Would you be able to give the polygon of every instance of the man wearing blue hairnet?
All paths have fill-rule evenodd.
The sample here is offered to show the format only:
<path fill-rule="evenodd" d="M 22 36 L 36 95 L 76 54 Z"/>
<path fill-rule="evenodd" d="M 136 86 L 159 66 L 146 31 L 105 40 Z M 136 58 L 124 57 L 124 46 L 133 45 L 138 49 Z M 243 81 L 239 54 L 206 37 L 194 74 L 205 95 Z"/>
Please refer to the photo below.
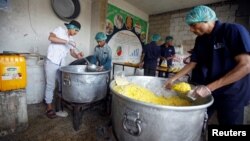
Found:
<path fill-rule="evenodd" d="M 173 37 L 171 36 L 167 36 L 165 40 L 165 44 L 161 45 L 161 59 L 159 63 L 159 66 L 161 66 L 161 63 L 165 60 L 167 62 L 167 66 L 168 68 L 172 67 L 172 63 L 175 56 L 175 49 L 173 45 Z M 159 72 L 158 76 L 161 77 L 163 77 L 164 72 L 159 71 Z M 169 72 L 165 72 L 165 78 L 168 78 L 169 74 Z"/>
<path fill-rule="evenodd" d="M 155 76 L 156 72 L 158 58 L 160 58 L 161 52 L 160 48 L 161 40 L 161 36 L 158 34 L 153 34 L 151 40 L 151 42 L 144 47 L 143 50 L 143 51 L 140 64 L 139 63 L 139 67 L 142 67 L 143 65 L 144 71 L 144 75 L 147 76 Z"/>
<path fill-rule="evenodd" d="M 111 68 L 112 55 L 112 51 L 111 49 L 106 42 L 107 37 L 105 33 L 101 32 L 98 32 L 95 37 L 96 42 L 97 40 L 98 45 L 96 46 L 94 50 L 94 54 L 93 56 L 95 57 L 99 67 L 99 70 L 110 70 Z"/>
<path fill-rule="evenodd" d="M 250 96 L 250 58 L 249 54 L 250 50 L 250 39 L 249 32 L 240 24 L 222 23 L 218 20 L 217 20 L 215 12 L 210 8 L 206 6 L 197 6 L 186 15 L 186 22 L 190 27 L 190 31 L 197 35 L 194 48 L 192 51 L 191 62 L 184 67 L 180 72 L 166 82 L 166 86 L 170 87 L 173 82 L 179 78 L 192 70 L 192 76 L 191 80 L 199 85 L 194 90 L 192 95 L 197 97 L 205 97 L 212 94 L 214 98 L 214 102 L 212 106 L 208 108 L 208 114 L 210 118 L 212 114 L 216 109 L 219 124 L 232 125 L 243 124 L 244 108 L 249 102 Z"/>

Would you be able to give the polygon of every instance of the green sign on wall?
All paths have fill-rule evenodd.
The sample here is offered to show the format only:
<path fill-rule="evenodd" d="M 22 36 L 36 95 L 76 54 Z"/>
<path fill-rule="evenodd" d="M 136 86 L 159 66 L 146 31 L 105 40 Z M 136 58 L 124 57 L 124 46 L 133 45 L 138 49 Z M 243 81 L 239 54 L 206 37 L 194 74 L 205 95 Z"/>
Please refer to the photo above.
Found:
<path fill-rule="evenodd" d="M 142 43 L 145 43 L 146 39 L 147 30 L 148 26 L 148 23 L 140 18 L 121 9 L 113 5 L 109 4 L 108 3 L 108 8 L 106 20 L 106 33 L 108 36 L 108 40 L 116 33 L 122 30 L 127 30 L 132 32 L 139 38 Z"/>

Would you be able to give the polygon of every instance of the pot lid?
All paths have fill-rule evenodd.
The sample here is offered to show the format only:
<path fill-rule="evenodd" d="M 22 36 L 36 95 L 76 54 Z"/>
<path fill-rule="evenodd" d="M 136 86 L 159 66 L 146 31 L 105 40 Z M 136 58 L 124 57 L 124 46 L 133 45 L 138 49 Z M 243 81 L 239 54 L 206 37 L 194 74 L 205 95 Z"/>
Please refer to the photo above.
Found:
<path fill-rule="evenodd" d="M 52 7 L 57 16 L 63 20 L 68 21 L 74 19 L 79 16 L 80 12 L 80 5 L 79 0 L 53 0 L 51 1 L 52 3 Z"/>

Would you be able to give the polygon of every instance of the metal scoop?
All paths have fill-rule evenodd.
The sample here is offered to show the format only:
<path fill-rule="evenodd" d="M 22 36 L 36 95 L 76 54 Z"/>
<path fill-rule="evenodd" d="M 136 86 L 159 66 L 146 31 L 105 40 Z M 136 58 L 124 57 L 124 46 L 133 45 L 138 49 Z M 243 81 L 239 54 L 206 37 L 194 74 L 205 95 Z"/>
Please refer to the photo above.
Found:
<path fill-rule="evenodd" d="M 195 96 L 194 90 L 191 90 L 187 93 L 187 97 L 193 100 L 193 101 L 197 99 L 196 94 Z"/>
<path fill-rule="evenodd" d="M 191 90 L 189 91 L 185 94 L 183 94 L 176 92 L 179 97 L 190 100 L 195 101 L 197 98 L 194 92 L 194 90 Z"/>
<path fill-rule="evenodd" d="M 82 58 L 87 62 L 87 71 L 93 72 L 97 71 L 97 66 L 95 64 L 91 64 L 86 58 Z"/>
<path fill-rule="evenodd" d="M 176 90 L 175 91 L 173 87 L 171 87 L 172 92 L 173 91 L 181 98 L 194 101 L 195 100 L 197 99 L 197 96 L 194 92 L 195 86 L 191 84 L 188 84 L 191 86 L 191 90 L 188 91 L 184 90 L 186 91 L 180 90 L 182 91 Z"/>
<path fill-rule="evenodd" d="M 93 72 L 97 71 L 97 66 L 94 64 L 88 64 L 87 66 L 87 70 Z"/>

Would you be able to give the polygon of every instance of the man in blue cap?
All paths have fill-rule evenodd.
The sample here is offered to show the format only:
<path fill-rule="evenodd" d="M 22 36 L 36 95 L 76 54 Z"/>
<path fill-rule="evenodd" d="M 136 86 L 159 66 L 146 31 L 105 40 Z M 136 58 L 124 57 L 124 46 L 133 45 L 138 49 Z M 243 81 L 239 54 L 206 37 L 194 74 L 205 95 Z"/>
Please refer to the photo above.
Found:
<path fill-rule="evenodd" d="M 151 42 L 144 47 L 143 50 L 143 51 L 140 64 L 139 63 L 139 67 L 142 67 L 143 65 L 144 71 L 144 75 L 147 76 L 155 76 L 156 74 L 157 62 L 160 57 L 161 53 L 160 47 L 161 41 L 161 36 L 158 34 L 153 34 L 151 38 Z"/>
<path fill-rule="evenodd" d="M 190 27 L 190 31 L 197 35 L 194 48 L 191 55 L 191 61 L 177 74 L 166 82 L 166 86 L 170 88 L 174 81 L 192 70 L 192 81 L 198 85 L 192 94 L 197 97 L 205 97 L 212 94 L 214 98 L 214 102 L 212 106 L 208 108 L 208 114 L 210 118 L 212 114 L 217 109 L 217 116 L 219 124 L 226 125 L 232 125 L 243 124 L 244 108 L 249 102 L 250 98 L 250 54 L 250 38 L 249 33 L 246 28 L 238 24 L 222 23 L 217 20 L 215 12 L 210 8 L 206 6 L 197 6 L 186 15 L 186 22 Z"/>
<path fill-rule="evenodd" d="M 45 94 L 45 98 L 44 98 L 47 105 L 46 112 L 48 118 L 55 118 L 56 114 L 52 106 L 52 104 L 53 96 L 56 85 L 56 81 L 60 83 L 58 84 L 59 88 L 59 93 L 61 93 L 61 77 L 59 69 L 63 65 L 63 60 L 70 51 L 71 56 L 78 59 L 82 58 L 83 56 L 82 52 L 78 52 L 76 49 L 76 45 L 73 39 L 73 35 L 74 37 L 79 31 L 81 27 L 80 23 L 74 20 L 73 20 L 69 23 L 65 23 L 66 27 L 62 27 L 60 26 L 54 29 L 50 34 L 48 38 L 50 42 L 47 53 L 47 58 L 45 62 L 45 71 L 46 83 Z M 65 113 L 61 116 L 65 116 L 68 114 L 66 113 Z M 59 116 L 63 112 L 58 112 Z"/>
<path fill-rule="evenodd" d="M 165 45 L 164 43 L 161 47 L 161 59 L 159 63 L 159 66 L 161 66 L 161 63 L 165 60 L 167 63 L 167 67 L 170 68 L 171 68 L 173 60 L 173 59 L 175 56 L 175 49 L 173 45 L 173 37 L 171 36 L 167 36 L 165 40 Z M 159 71 L 159 72 L 158 76 L 161 77 L 163 77 L 163 72 Z M 168 78 L 169 74 L 169 72 L 166 72 L 165 74 L 165 78 Z"/>
<path fill-rule="evenodd" d="M 95 48 L 94 51 L 94 55 L 92 55 L 96 58 L 97 63 L 99 67 L 97 68 L 100 70 L 110 70 L 112 66 L 111 64 L 112 62 L 112 51 L 108 44 L 106 42 L 107 37 L 105 33 L 103 32 L 98 32 L 95 37 L 95 41 L 96 40 L 98 44 Z M 95 64 L 96 62 L 91 62 Z"/>

